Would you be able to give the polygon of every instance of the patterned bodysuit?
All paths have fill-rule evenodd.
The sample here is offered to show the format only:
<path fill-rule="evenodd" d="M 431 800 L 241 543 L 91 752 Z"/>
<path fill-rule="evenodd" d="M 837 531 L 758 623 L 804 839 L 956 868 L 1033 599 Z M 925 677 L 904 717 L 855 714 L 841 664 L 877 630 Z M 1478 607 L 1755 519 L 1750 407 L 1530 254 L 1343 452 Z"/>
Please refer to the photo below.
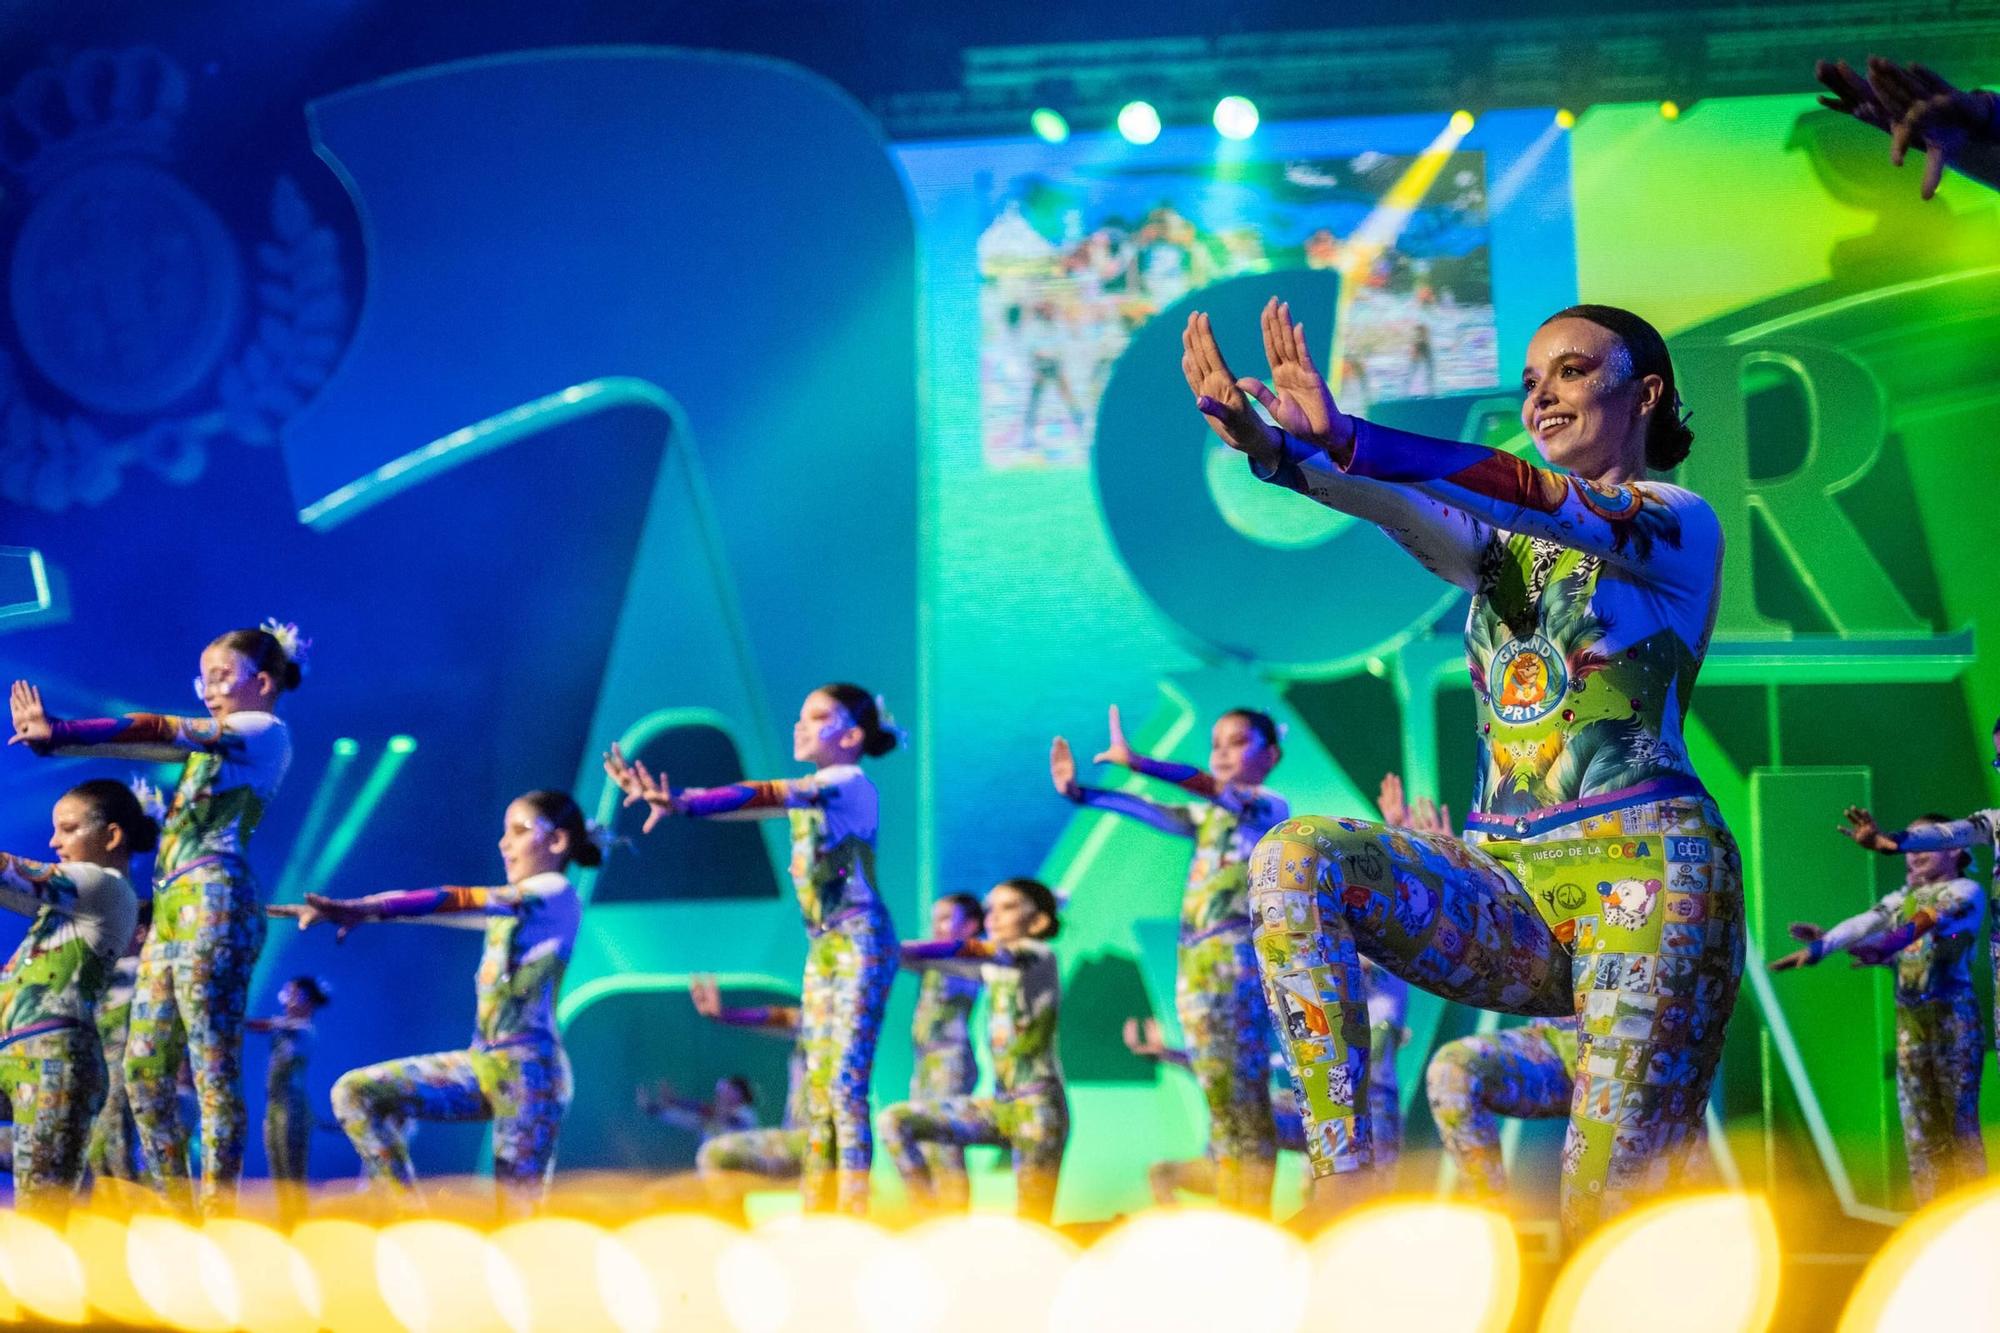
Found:
<path fill-rule="evenodd" d="M 978 1074 L 970 1030 L 971 1013 L 980 991 L 978 978 L 935 969 L 920 973 L 919 994 L 912 1021 L 913 1065 L 909 1095 L 911 1101 L 932 1101 L 972 1094 L 977 1084 Z M 964 1149 L 956 1144 L 926 1144 L 923 1151 L 931 1164 L 933 1181 L 948 1191 L 956 1182 L 965 1180 Z M 945 1205 L 963 1204 L 965 1200 L 944 1199 Z"/>
<path fill-rule="evenodd" d="M 801 1045 L 806 1055 L 808 1148 L 801 1184 L 807 1209 L 865 1213 L 874 1147 L 868 1099 L 874 1056 L 897 963 L 895 930 L 874 882 L 878 803 L 875 787 L 857 765 L 835 765 L 801 779 L 747 782 L 677 793 L 677 809 L 687 816 L 707 818 L 789 817 L 792 836 L 791 875 L 810 940 L 801 994 Z"/>
<path fill-rule="evenodd" d="M 1166 805 L 1129 792 L 1079 787 L 1076 798 L 1082 805 L 1126 815 L 1169 833 L 1192 839 L 1196 848 L 1182 897 L 1176 980 L 1176 1008 L 1191 1064 L 1210 1114 L 1210 1146 L 1218 1203 L 1261 1213 L 1269 1207 L 1277 1148 L 1267 1067 L 1269 1013 L 1257 970 L 1248 900 L 1247 861 L 1259 838 L 1290 814 L 1284 798 L 1264 787 L 1220 786 L 1207 774 L 1195 770 L 1179 784 L 1204 800 L 1188 805 Z"/>
<path fill-rule="evenodd" d="M 1894 949 L 1895 1055 L 1898 1100 L 1915 1198 L 1920 1205 L 1959 1186 L 1985 1178 L 1986 1164 L 1977 1103 L 1985 1046 L 1969 963 L 1978 938 L 1984 898 L 1978 885 L 1968 878 L 1905 884 L 1868 910 L 1830 927 L 1811 947 L 1815 957 L 1865 944 Z"/>
<path fill-rule="evenodd" d="M 205 1212 L 230 1208 L 242 1169 L 247 1117 L 241 1085 L 243 1026 L 251 974 L 265 934 L 265 920 L 246 855 L 249 840 L 290 765 L 291 747 L 287 725 L 270 712 L 242 712 L 219 719 L 133 714 L 117 719 L 55 721 L 47 752 L 185 762 L 162 831 L 154 874 L 152 927 L 141 953 L 123 1074 L 150 1177 L 175 1206 L 184 1210 L 193 1202 L 188 1179 L 188 1139 L 178 1120 L 176 1078 L 185 1053 L 201 1108 L 199 1132 L 203 1146 L 200 1200 Z"/>
<path fill-rule="evenodd" d="M 935 1101 L 906 1101 L 887 1108 L 882 1116 L 883 1135 L 912 1197 L 925 1204 L 966 1199 L 970 1193 L 962 1182 L 939 1183 L 921 1148 L 930 1143 L 1003 1146 L 1011 1151 L 1017 1185 L 1017 1210 L 1022 1217 L 1047 1223 L 1051 1216 L 1069 1127 L 1068 1105 L 1056 1044 L 1060 992 L 1058 963 L 1046 943 L 1030 940 L 1006 948 L 981 940 L 958 942 L 954 956 L 912 960 L 913 967 L 950 969 L 981 977 L 988 989 L 989 1039 L 995 1086 L 993 1096 L 957 1096 Z"/>
<path fill-rule="evenodd" d="M 1286 821 L 1258 846 L 1250 882 L 1262 974 L 1303 1096 L 1310 1153 L 1320 1174 L 1360 1169 L 1372 1161 L 1366 1096 L 1371 1074 L 1358 957 L 1450 1000 L 1521 1015 L 1579 1018 L 1578 1081 L 1563 1158 L 1563 1218 L 1574 1236 L 1679 1178 L 1688 1148 L 1700 1137 L 1706 1100 L 1743 965 L 1741 862 L 1733 840 L 1689 763 L 1681 725 L 1719 601 L 1721 525 L 1700 496 L 1664 483 L 1604 485 L 1538 468 L 1502 452 L 1359 424 L 1347 467 L 1291 438 L 1266 478 L 1375 523 L 1429 569 L 1473 595 L 1465 638 L 1478 718 L 1479 800 L 1467 841 L 1338 817 Z"/>
<path fill-rule="evenodd" d="M 47 864 L 0 854 L 0 908 L 34 917 L 26 935 L 0 973 L 0 1117 L 13 1125 L 12 1162 L 17 1206 L 27 1211 L 62 1212 L 81 1181 L 92 1120 L 103 1103 L 105 1079 L 95 1008 L 110 985 L 114 963 L 133 935 L 137 898 L 127 877 L 115 869 L 84 863 Z"/>
<path fill-rule="evenodd" d="M 581 921 L 581 902 L 565 875 L 550 871 L 508 886 L 479 888 L 450 887 L 386 894 L 363 900 L 374 915 L 484 930 L 485 941 L 476 981 L 476 1037 L 468 1049 L 397 1059 L 348 1072 L 332 1088 L 333 1111 L 378 1187 L 402 1204 L 412 1201 L 416 1177 L 399 1123 L 415 1120 L 492 1120 L 495 1179 L 503 1208 L 517 1213 L 537 1206 L 552 1180 L 560 1124 L 573 1095 L 572 1073 L 556 1027 L 556 1001 Z"/>

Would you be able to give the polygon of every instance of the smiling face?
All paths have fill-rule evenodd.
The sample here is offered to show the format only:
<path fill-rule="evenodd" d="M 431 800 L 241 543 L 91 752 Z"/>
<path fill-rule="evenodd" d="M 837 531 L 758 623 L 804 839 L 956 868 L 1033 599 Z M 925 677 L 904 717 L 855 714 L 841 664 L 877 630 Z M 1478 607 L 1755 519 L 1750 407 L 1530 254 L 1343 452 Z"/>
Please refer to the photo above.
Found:
<path fill-rule="evenodd" d="M 1222 717 L 1214 725 L 1211 736 L 1210 774 L 1223 785 L 1240 784 L 1252 786 L 1263 783 L 1281 757 L 1279 747 L 1267 741 L 1262 731 L 1243 715 L 1232 713 Z"/>
<path fill-rule="evenodd" d="M 1634 376 L 1630 352 L 1618 335 L 1591 320 L 1565 316 L 1542 325 L 1530 342 L 1522 377 L 1522 422 L 1548 462 L 1593 480 L 1620 482 L 1644 477 L 1646 429 L 1650 411 L 1659 401 L 1665 382 L 1657 375 Z"/>
<path fill-rule="evenodd" d="M 825 692 L 816 690 L 805 699 L 794 727 L 794 759 L 821 767 L 855 762 L 861 756 L 864 733 L 841 703 Z"/>
<path fill-rule="evenodd" d="M 116 867 L 129 859 L 125 852 L 124 829 L 109 821 L 88 801 L 73 795 L 66 795 L 55 804 L 52 816 L 53 831 L 50 844 L 59 862 L 83 863 Z"/>
<path fill-rule="evenodd" d="M 519 883 L 535 875 L 563 871 L 569 850 L 569 833 L 558 829 L 527 800 L 517 799 L 509 805 L 503 818 L 503 832 L 498 844 L 509 883 Z"/>

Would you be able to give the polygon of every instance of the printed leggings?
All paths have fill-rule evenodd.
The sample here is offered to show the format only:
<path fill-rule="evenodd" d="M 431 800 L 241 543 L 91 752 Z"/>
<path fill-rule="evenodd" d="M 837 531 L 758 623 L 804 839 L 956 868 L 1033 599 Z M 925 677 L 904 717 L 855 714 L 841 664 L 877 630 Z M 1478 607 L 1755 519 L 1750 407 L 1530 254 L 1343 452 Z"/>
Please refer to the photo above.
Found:
<path fill-rule="evenodd" d="M 272 1092 L 267 1099 L 263 1129 L 265 1146 L 271 1179 L 275 1181 L 301 1182 L 307 1179 L 309 1141 L 312 1123 L 304 1088 L 293 1083 Z"/>
<path fill-rule="evenodd" d="M 970 1095 L 978 1083 L 978 1068 L 969 1042 L 946 1041 L 917 1051 L 908 1098 L 916 1103 Z M 966 1181 L 964 1147 L 955 1144 L 926 1142 L 921 1149 L 931 1168 L 931 1178 L 939 1190 L 941 1205 L 956 1208 L 965 1206 L 970 1200 L 949 1195 L 949 1191 Z"/>
<path fill-rule="evenodd" d="M 998 1146 L 1010 1149 L 1016 1178 L 1018 1215 L 1046 1223 L 1052 1216 L 1061 1163 L 1070 1125 L 1065 1089 L 1058 1085 L 999 1097 L 954 1097 L 935 1102 L 902 1102 L 883 1111 L 882 1132 L 899 1172 L 919 1205 L 933 1205 L 946 1197 L 967 1198 L 970 1190 L 964 1181 L 940 1182 L 933 1175 L 921 1149 L 925 1144 L 946 1143 L 958 1146 Z"/>
<path fill-rule="evenodd" d="M 91 1123 L 104 1098 L 105 1074 L 97 1033 L 86 1024 L 27 1037 L 0 1049 L 0 1115 L 11 1121 L 15 1209 L 26 1213 L 63 1214 L 81 1183 Z"/>
<path fill-rule="evenodd" d="M 1258 972 L 1248 923 L 1242 927 L 1183 942 L 1177 955 L 1176 1006 L 1192 1070 L 1209 1111 L 1209 1159 L 1213 1162 L 1216 1202 L 1262 1215 L 1270 1206 L 1277 1145 L 1271 1101 L 1268 1059 L 1270 1018 Z"/>
<path fill-rule="evenodd" d="M 144 1168 L 124 1076 L 124 1060 L 130 1009 L 112 1021 L 101 1022 L 99 1028 L 106 1078 L 104 1101 L 92 1122 L 85 1155 L 87 1169 L 94 1177 L 136 1182 L 143 1178 Z"/>
<path fill-rule="evenodd" d="M 1283 822 L 1261 841 L 1251 861 L 1259 966 L 1302 1101 L 1309 1155 L 1318 1176 L 1372 1165 L 1367 1016 L 1358 955 L 1443 998 L 1506 1013 L 1580 1017 L 1578 1080 L 1563 1157 L 1563 1222 L 1574 1237 L 1680 1177 L 1687 1147 L 1700 1136 L 1708 1092 L 1742 970 L 1741 857 L 1710 801 L 1670 798 L 1596 816 L 1520 841 L 1467 842 L 1344 818 L 1307 818 Z"/>
<path fill-rule="evenodd" d="M 573 1079 L 565 1051 L 554 1041 L 538 1040 L 391 1060 L 345 1073 L 332 1087 L 332 1108 L 377 1188 L 406 1207 L 415 1203 L 416 1179 L 405 1137 L 395 1126 L 407 1120 L 493 1121 L 494 1176 L 504 1212 L 531 1211 L 543 1198 L 552 1178 L 560 1124 L 573 1096 Z"/>
<path fill-rule="evenodd" d="M 124 1067 L 126 1089 L 151 1181 L 183 1212 L 191 1205 L 187 1137 L 177 1107 L 177 1077 L 185 1051 L 198 1101 L 202 1156 L 201 1209 L 208 1213 L 232 1207 L 246 1149 L 247 1113 L 240 1083 L 243 1025 L 251 975 L 266 929 L 255 885 L 244 868 L 222 862 L 200 863 L 170 878 L 156 890 L 152 929 L 140 954 Z"/>
<path fill-rule="evenodd" d="M 1986 1163 L 1979 1117 L 1979 1088 L 1985 1049 L 1975 992 L 1968 988 L 1939 999 L 1915 1002 L 1898 1000 L 1895 1013 L 1897 1094 L 1915 1199 L 1920 1205 L 1961 1185 L 1986 1177 Z"/>
<path fill-rule="evenodd" d="M 898 965 L 899 943 L 886 911 L 856 913 L 833 923 L 810 940 L 802 990 L 800 1043 L 806 1059 L 807 1152 L 802 1175 L 802 1195 L 805 1208 L 822 1212 L 833 1207 L 852 1214 L 866 1213 L 873 1143 L 869 1101 L 873 1061 L 890 988 Z"/>
<path fill-rule="evenodd" d="M 1506 1191 L 1498 1118 L 1545 1119 L 1568 1116 L 1574 1091 L 1578 1040 L 1575 1028 L 1564 1024 L 1533 1022 L 1521 1027 L 1463 1037 L 1439 1047 L 1426 1070 L 1426 1095 L 1443 1146 L 1457 1167 L 1460 1191 L 1477 1197 L 1497 1197 Z"/>

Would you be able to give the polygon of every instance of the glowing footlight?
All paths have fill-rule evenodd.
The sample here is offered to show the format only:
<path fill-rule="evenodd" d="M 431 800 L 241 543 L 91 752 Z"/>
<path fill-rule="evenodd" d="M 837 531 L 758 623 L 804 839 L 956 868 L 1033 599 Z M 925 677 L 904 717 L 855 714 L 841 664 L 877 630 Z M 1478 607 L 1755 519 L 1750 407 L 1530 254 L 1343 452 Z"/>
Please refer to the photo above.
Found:
<path fill-rule="evenodd" d="M 1070 1269 L 1059 1291 L 1049 1327 L 1061 1333 L 1089 1333 L 1108 1328 L 1144 1328 L 1150 1333 L 1208 1333 L 1220 1329 L 1256 1329 L 1263 1333 L 1285 1333 L 1300 1328 L 1306 1307 L 1309 1267 L 1304 1245 L 1293 1236 L 1267 1224 L 1219 1209 L 1161 1209 L 1140 1215 L 1097 1242 Z M 1192 1281 L 1193 1276 L 1243 1274 L 1245 1281 Z"/>
<path fill-rule="evenodd" d="M 1319 1236 L 1310 1247 L 1309 1314 L 1303 1327 L 1310 1330 L 1350 1327 L 1363 1313 L 1371 1327 L 1423 1329 L 1428 1333 L 1499 1333 L 1510 1326 L 1519 1296 L 1521 1267 L 1517 1241 L 1506 1217 L 1485 1208 L 1434 1200 L 1398 1200 L 1372 1205 L 1347 1216 Z"/>
<path fill-rule="evenodd" d="M 291 1233 L 290 1243 L 314 1276 L 321 1303 L 320 1324 L 333 1333 L 373 1333 L 396 1326 L 394 1317 L 381 1295 L 375 1276 L 378 1237 L 374 1229 L 358 1222 L 334 1218 L 304 1222 Z"/>
<path fill-rule="evenodd" d="M 1565 1266 L 1544 1310 L 1541 1333 L 1578 1333 L 1612 1327 L 1623 1333 L 1700 1329 L 1708 1333 L 1756 1333 L 1769 1327 L 1778 1301 L 1781 1260 L 1776 1224 L 1767 1201 L 1756 1195 L 1713 1191 L 1666 1201 L 1617 1219 L 1592 1236 Z M 1699 1280 L 1650 1283 L 1645 1300 L 1634 1301 L 1633 1274 L 1658 1269 L 1662 1256 L 1673 1256 L 1674 1271 L 1700 1275 Z"/>
<path fill-rule="evenodd" d="M 242 1301 L 228 1257 L 213 1239 L 171 1217 L 144 1214 L 133 1217 L 126 1234 L 128 1270 L 134 1287 L 151 1312 L 151 1320 L 194 1333 L 219 1333 L 242 1323 Z"/>
<path fill-rule="evenodd" d="M 903 1234 L 891 1262 L 879 1263 L 862 1276 L 864 1304 L 874 1333 L 1009 1333 L 1049 1327 L 1061 1286 L 1078 1257 L 1076 1245 L 1049 1229 L 1003 1215 L 977 1214 L 931 1221 Z M 966 1280 L 967 1256 L 977 1256 L 978 1282 Z M 992 1298 L 995 1291 L 1006 1293 L 1004 1301 Z"/>
<path fill-rule="evenodd" d="M 98 1314 L 112 1321 L 133 1325 L 144 1325 L 156 1318 L 132 1282 L 129 1271 L 126 1227 L 123 1221 L 98 1211 L 72 1210 L 66 1224 L 66 1237 L 82 1267 L 89 1304 Z M 99 1180 L 96 1188 L 101 1190 L 106 1182 Z"/>
<path fill-rule="evenodd" d="M 627 1289 L 615 1298 L 622 1307 L 647 1298 L 646 1280 L 635 1259 L 596 1225 L 573 1219 L 549 1217 L 515 1223 L 498 1230 L 490 1239 L 518 1276 L 526 1302 L 528 1330 L 575 1330 L 579 1333 L 608 1333 L 622 1326 L 614 1317 L 606 1293 L 607 1281 L 628 1289 L 637 1284 L 637 1298 Z"/>
<path fill-rule="evenodd" d="M 614 1260 L 598 1269 L 602 1298 L 611 1317 L 623 1333 L 660 1333 L 664 1330 L 729 1328 L 729 1317 L 721 1296 L 720 1280 L 723 1253 L 744 1240 L 743 1232 L 706 1216 L 694 1214 L 664 1214 L 635 1221 L 613 1233 L 622 1250 L 638 1267 L 642 1287 L 630 1285 L 631 1274 Z"/>
<path fill-rule="evenodd" d="M 229 1264 L 241 1301 L 241 1324 L 262 1333 L 311 1333 L 321 1326 L 322 1301 L 319 1282 L 309 1264 L 282 1235 L 263 1225 L 239 1219 L 218 1219 L 205 1224 L 202 1233 L 217 1245 Z"/>
<path fill-rule="evenodd" d="M 1839 1333 L 1934 1333 L 1938 1329 L 1988 1326 L 2000 1304 L 2000 1267 L 1993 1262 L 2000 1249 L 2000 1183 L 1987 1183 L 1956 1192 L 1922 1210 L 1894 1233 L 1863 1274 L 1839 1323 Z"/>
<path fill-rule="evenodd" d="M 427 1219 L 395 1223 L 381 1231 L 377 1242 L 373 1271 L 389 1310 L 412 1333 L 521 1333 L 528 1324 L 528 1302 L 521 1282 L 502 1253 L 476 1231 L 456 1223 Z"/>
<path fill-rule="evenodd" d="M 11 1322 L 32 1315 L 38 1323 L 82 1324 L 88 1316 L 84 1268 L 63 1234 L 32 1218 L 9 1212 L 0 1214 L 0 1291 L 13 1308 L 4 1311 Z"/>
<path fill-rule="evenodd" d="M 719 1259 L 720 1295 L 727 1315 L 743 1333 L 843 1333 L 871 1333 L 860 1275 L 886 1260 L 885 1253 L 897 1243 L 880 1229 L 859 1220 L 822 1215 L 785 1217 L 762 1227 L 725 1250 Z"/>

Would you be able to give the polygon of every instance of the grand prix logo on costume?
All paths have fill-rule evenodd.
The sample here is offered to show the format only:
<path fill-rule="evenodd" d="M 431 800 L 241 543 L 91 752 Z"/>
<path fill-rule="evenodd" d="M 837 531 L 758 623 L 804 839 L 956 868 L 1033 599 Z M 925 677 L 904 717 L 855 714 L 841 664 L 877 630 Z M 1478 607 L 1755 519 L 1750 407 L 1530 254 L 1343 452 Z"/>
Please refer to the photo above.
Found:
<path fill-rule="evenodd" d="M 1548 639 L 1536 632 L 1524 638 L 1515 638 L 1502 645 L 1492 656 L 1487 673 L 1494 714 L 1504 722 L 1518 726 L 1535 722 L 1555 709 L 1566 692 L 1568 679 L 1563 657 Z"/>

